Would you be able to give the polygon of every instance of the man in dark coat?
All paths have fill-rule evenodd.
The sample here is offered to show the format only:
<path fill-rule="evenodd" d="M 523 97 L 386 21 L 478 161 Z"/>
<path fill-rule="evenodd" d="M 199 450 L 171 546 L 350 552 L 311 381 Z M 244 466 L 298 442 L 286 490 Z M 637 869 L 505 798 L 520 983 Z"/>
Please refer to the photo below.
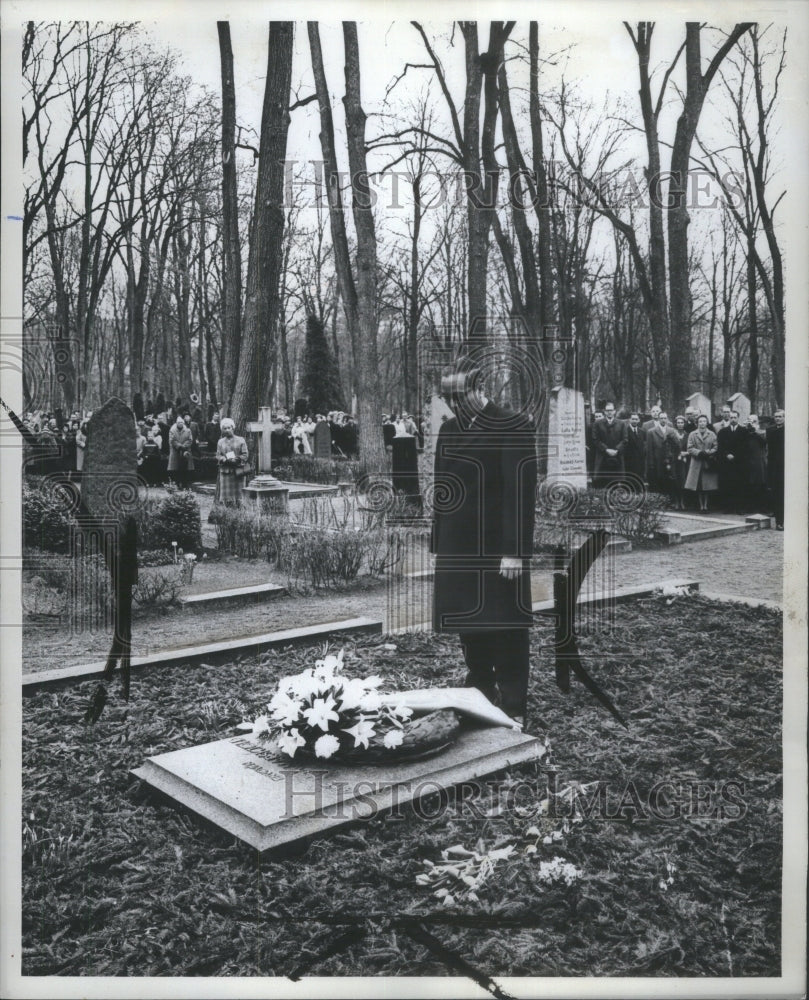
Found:
<path fill-rule="evenodd" d="M 529 669 L 529 630 L 532 623 L 532 610 L 529 561 L 532 554 L 537 470 L 534 427 L 529 418 L 496 405 L 485 397 L 480 372 L 472 369 L 444 377 L 441 388 L 455 415 L 441 426 L 436 443 L 432 550 L 436 555 L 432 625 L 437 633 L 459 633 L 468 671 L 466 685 L 479 688 L 492 702 L 499 697 L 502 710 L 515 717 L 525 716 Z"/>
<path fill-rule="evenodd" d="M 746 483 L 746 474 L 748 463 L 748 436 L 746 430 L 739 425 L 739 411 L 731 410 L 728 426 L 720 428 L 717 434 L 717 451 L 720 497 L 726 511 L 739 511 L 743 505 Z"/>
<path fill-rule="evenodd" d="M 604 408 L 604 418 L 596 421 L 592 432 L 595 451 L 594 478 L 594 485 L 600 489 L 623 480 L 624 466 L 623 454 L 626 440 L 626 432 L 624 423 L 616 418 L 614 403 L 608 402 Z"/>
<path fill-rule="evenodd" d="M 626 437 L 623 455 L 626 480 L 630 488 L 635 492 L 642 492 L 645 479 L 646 459 L 646 433 L 640 425 L 640 415 L 636 412 L 631 412 L 626 429 Z"/>
<path fill-rule="evenodd" d="M 783 530 L 784 516 L 784 457 L 785 415 L 784 410 L 777 410 L 774 415 L 775 426 L 768 428 L 766 432 L 767 450 L 767 479 L 777 530 Z"/>

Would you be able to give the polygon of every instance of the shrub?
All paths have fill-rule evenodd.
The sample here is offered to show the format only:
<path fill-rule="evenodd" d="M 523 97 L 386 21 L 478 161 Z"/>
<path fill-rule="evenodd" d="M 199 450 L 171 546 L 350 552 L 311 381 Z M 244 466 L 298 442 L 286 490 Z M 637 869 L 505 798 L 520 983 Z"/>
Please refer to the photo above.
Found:
<path fill-rule="evenodd" d="M 552 492 L 539 503 L 536 514 L 534 537 L 534 550 L 540 551 L 570 542 L 572 536 L 599 528 L 605 528 L 612 533 L 621 535 L 635 542 L 647 542 L 663 526 L 670 501 L 663 495 L 645 492 L 631 498 L 618 489 L 590 489 L 554 495 Z"/>
<path fill-rule="evenodd" d="M 139 549 L 137 555 L 138 567 L 156 567 L 170 565 L 174 563 L 174 555 L 172 549 Z"/>
<path fill-rule="evenodd" d="M 57 492 L 44 486 L 43 481 L 31 480 L 24 480 L 22 490 L 23 537 L 25 547 L 33 547 L 56 553 L 67 553 L 70 549 L 71 532 L 75 530 L 75 521 Z"/>
<path fill-rule="evenodd" d="M 133 588 L 133 599 L 141 609 L 154 609 L 176 604 L 182 587 L 182 578 L 181 567 L 173 567 L 168 570 L 154 570 L 148 573 L 141 573 L 137 582 Z"/>
<path fill-rule="evenodd" d="M 138 545 L 145 550 L 166 549 L 171 550 L 171 543 L 176 541 L 179 547 L 187 551 L 201 548 L 201 520 L 199 504 L 195 495 L 189 490 L 179 490 L 169 485 L 167 497 L 159 499 L 150 499 L 143 502 L 136 511 L 138 526 Z"/>
<path fill-rule="evenodd" d="M 358 474 L 358 462 L 353 459 L 332 458 L 326 459 L 317 458 L 311 455 L 293 455 L 287 457 L 284 462 L 274 468 L 273 473 L 278 479 L 288 482 L 305 482 L 329 485 L 333 485 L 341 481 L 355 481 Z"/>

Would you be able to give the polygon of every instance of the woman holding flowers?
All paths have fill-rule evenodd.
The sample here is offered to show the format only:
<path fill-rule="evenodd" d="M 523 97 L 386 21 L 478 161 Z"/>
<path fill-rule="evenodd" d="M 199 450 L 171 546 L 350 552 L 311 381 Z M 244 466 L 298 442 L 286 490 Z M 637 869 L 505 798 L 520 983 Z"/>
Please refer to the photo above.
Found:
<path fill-rule="evenodd" d="M 235 425 L 233 420 L 226 417 L 220 423 L 221 436 L 217 444 L 216 455 L 218 466 L 218 474 L 216 496 L 216 502 L 233 506 L 241 503 L 245 471 L 248 460 L 248 451 L 245 438 L 235 435 Z"/>

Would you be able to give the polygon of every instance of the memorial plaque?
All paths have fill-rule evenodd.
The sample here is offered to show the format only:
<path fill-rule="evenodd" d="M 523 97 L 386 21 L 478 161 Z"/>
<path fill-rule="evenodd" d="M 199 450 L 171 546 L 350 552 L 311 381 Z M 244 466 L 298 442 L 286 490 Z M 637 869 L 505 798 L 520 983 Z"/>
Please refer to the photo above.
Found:
<path fill-rule="evenodd" d="M 350 766 L 283 757 L 270 742 L 243 735 L 150 757 L 132 774 L 260 852 L 277 847 L 398 806 L 529 760 L 539 760 L 545 752 L 541 739 L 504 727 L 462 730 L 455 743 L 429 759 L 384 766 Z"/>
<path fill-rule="evenodd" d="M 565 482 L 578 489 L 587 487 L 584 404 L 583 394 L 576 390 L 559 386 L 552 389 L 550 395 L 549 430 L 549 450 L 547 479 L 551 482 Z"/>
<path fill-rule="evenodd" d="M 316 458 L 327 459 L 331 458 L 331 433 L 329 424 L 326 420 L 317 423 L 314 433 L 314 455 Z"/>
<path fill-rule="evenodd" d="M 749 398 L 744 394 L 740 392 L 729 397 L 727 401 L 730 406 L 739 413 L 739 424 L 744 425 L 748 421 L 751 411 L 751 403 Z"/>

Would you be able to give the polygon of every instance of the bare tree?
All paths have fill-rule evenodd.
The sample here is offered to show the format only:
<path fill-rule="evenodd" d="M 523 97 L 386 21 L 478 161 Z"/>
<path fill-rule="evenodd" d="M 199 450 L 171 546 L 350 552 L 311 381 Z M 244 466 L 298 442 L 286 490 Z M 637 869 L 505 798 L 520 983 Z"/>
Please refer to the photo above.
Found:
<path fill-rule="evenodd" d="M 222 376 L 223 410 L 229 413 L 229 404 L 235 385 L 239 362 L 241 335 L 242 266 L 238 224 L 238 199 L 235 154 L 236 103 L 233 58 L 229 22 L 217 21 L 220 56 L 222 93 L 222 123 L 221 146 L 222 180 L 223 266 L 222 282 L 223 342 Z"/>
<path fill-rule="evenodd" d="M 231 415 L 239 424 L 253 416 L 261 400 L 268 398 L 272 375 L 271 359 L 274 351 L 276 326 L 280 304 L 278 294 L 283 248 L 284 213 L 283 206 L 286 146 L 289 122 L 293 32 L 293 22 L 270 22 L 268 64 L 262 115 L 260 149 L 254 213 L 251 227 L 244 321 L 237 377 L 231 404 Z"/>

